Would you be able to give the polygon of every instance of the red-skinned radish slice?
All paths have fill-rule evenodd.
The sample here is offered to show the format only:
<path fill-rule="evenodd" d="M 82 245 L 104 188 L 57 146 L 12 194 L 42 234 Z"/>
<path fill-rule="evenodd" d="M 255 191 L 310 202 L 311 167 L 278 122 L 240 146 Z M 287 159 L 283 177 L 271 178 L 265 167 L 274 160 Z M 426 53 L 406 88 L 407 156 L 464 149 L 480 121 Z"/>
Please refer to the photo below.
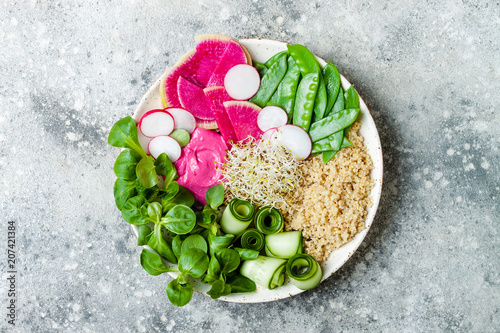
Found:
<path fill-rule="evenodd" d="M 187 131 L 191 134 L 194 130 L 196 127 L 196 120 L 194 116 L 188 111 L 184 109 L 180 108 L 167 108 L 166 111 L 168 112 L 172 115 L 175 124 L 174 129 L 183 129 Z"/>
<path fill-rule="evenodd" d="M 288 121 L 288 117 L 286 112 L 281 108 L 277 106 L 266 106 L 259 112 L 257 120 L 258 127 L 264 132 L 272 128 L 275 128 L 286 125 Z"/>
<path fill-rule="evenodd" d="M 176 140 L 171 137 L 167 135 L 163 135 L 161 136 L 157 136 L 150 140 L 148 148 L 150 153 L 155 159 L 161 154 L 165 152 L 169 159 L 173 164 L 181 155 L 181 148 L 179 144 Z"/>
<path fill-rule="evenodd" d="M 170 134 L 173 130 L 175 126 L 174 119 L 171 114 L 166 111 L 162 109 L 156 109 L 147 112 L 142 116 L 140 120 L 139 125 L 140 130 L 144 136 L 150 137 L 154 137 L 162 135 L 166 135 Z"/>
<path fill-rule="evenodd" d="M 236 100 L 247 100 L 256 94 L 259 89 L 260 85 L 260 76 L 257 70 L 252 66 L 244 64 L 240 64 L 232 67 L 226 74 L 224 81 L 224 86 L 226 90 L 230 97 Z"/>
<path fill-rule="evenodd" d="M 140 130 L 138 126 L 137 129 L 138 140 L 145 153 L 149 155 L 149 149 L 148 147 L 150 142 L 152 138 L 144 136 Z"/>
<path fill-rule="evenodd" d="M 260 142 L 265 143 L 269 142 L 270 143 L 274 143 L 276 139 L 277 133 L 277 129 L 275 128 L 271 128 L 263 133 L 261 137 Z"/>
<path fill-rule="evenodd" d="M 291 151 L 293 155 L 302 160 L 307 158 L 310 154 L 312 149 L 312 142 L 309 135 L 305 130 L 298 126 L 294 125 L 285 125 L 278 128 L 274 142 L 279 145 Z"/>
<path fill-rule="evenodd" d="M 231 122 L 238 140 L 239 141 L 247 139 L 249 135 L 258 140 L 263 133 L 257 126 L 257 116 L 261 109 L 260 107 L 253 103 L 246 101 L 225 101 L 223 104 Z"/>

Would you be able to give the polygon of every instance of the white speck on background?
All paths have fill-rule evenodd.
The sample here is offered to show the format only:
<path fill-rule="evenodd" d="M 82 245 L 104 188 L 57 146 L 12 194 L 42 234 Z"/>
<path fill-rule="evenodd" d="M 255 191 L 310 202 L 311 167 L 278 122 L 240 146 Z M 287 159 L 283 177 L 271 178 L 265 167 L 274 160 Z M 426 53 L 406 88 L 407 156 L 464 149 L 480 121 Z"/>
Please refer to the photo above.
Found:
<path fill-rule="evenodd" d="M 448 149 L 447 154 L 449 156 L 455 155 L 453 154 L 455 153 L 454 149 L 450 149 L 452 148 Z"/>
<path fill-rule="evenodd" d="M 475 170 L 475 167 L 473 163 L 469 163 L 469 164 L 465 166 L 465 169 L 466 171 Z"/>
<path fill-rule="evenodd" d="M 228 8 L 223 8 L 221 11 L 220 15 L 221 19 L 226 20 L 228 20 L 230 17 L 230 13 Z"/>
<path fill-rule="evenodd" d="M 248 22 L 248 17 L 244 15 L 241 17 L 241 21 L 244 23 Z"/>
<path fill-rule="evenodd" d="M 457 203 L 462 202 L 462 197 L 460 196 L 459 195 L 456 199 L 456 201 Z"/>
<path fill-rule="evenodd" d="M 66 133 L 67 138 L 71 141 L 75 141 L 80 140 L 83 136 L 83 134 L 79 134 L 71 132 L 67 132 L 69 133 Z"/>
<path fill-rule="evenodd" d="M 169 331 L 173 331 L 172 330 L 175 325 L 176 324 L 174 320 L 170 320 L 169 323 L 166 328 L 168 332 Z"/>
<path fill-rule="evenodd" d="M 77 268 L 78 267 L 78 263 L 77 262 L 73 262 L 73 263 L 66 264 L 63 269 L 64 270 L 73 270 Z"/>
<path fill-rule="evenodd" d="M 464 149 L 467 150 L 471 149 L 470 148 L 470 144 L 466 143 L 464 145 Z"/>
<path fill-rule="evenodd" d="M 18 24 L 18 20 L 14 17 L 12 17 L 10 21 L 11 25 L 13 26 L 17 26 Z"/>
<path fill-rule="evenodd" d="M 281 25 L 283 23 L 284 19 L 283 17 L 279 16 L 276 20 L 277 23 Z"/>
<path fill-rule="evenodd" d="M 436 172 L 434 175 L 434 180 L 436 181 L 442 178 L 443 174 L 442 172 Z"/>
<path fill-rule="evenodd" d="M 83 101 L 81 100 L 75 100 L 75 102 L 73 108 L 78 111 L 82 110 L 83 106 Z"/>
<path fill-rule="evenodd" d="M 484 169 L 488 169 L 490 165 L 487 160 L 483 158 L 483 161 L 481 163 L 481 167 Z"/>
<path fill-rule="evenodd" d="M 428 189 L 432 187 L 433 185 L 433 183 L 429 181 L 425 181 L 425 188 Z"/>

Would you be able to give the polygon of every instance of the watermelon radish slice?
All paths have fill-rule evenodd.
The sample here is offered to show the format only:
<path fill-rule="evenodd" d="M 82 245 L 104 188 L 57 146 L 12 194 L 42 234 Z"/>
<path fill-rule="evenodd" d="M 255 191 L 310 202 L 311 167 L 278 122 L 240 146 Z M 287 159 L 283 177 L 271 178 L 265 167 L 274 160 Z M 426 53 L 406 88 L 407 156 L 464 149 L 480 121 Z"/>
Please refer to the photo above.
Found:
<path fill-rule="evenodd" d="M 258 72 L 255 67 L 245 64 L 238 64 L 240 65 L 233 66 L 227 73 L 224 79 L 224 86 L 227 92 L 233 99 L 238 100 L 247 100 L 256 94 L 259 89 L 260 85 L 260 76 Z"/>
<path fill-rule="evenodd" d="M 223 104 L 230 119 L 236 134 L 238 141 L 245 140 L 249 136 L 253 136 L 256 140 L 260 138 L 263 132 L 258 128 L 257 123 L 257 118 L 259 113 L 261 109 L 253 103 L 245 101 L 228 101 L 223 103 Z"/>
<path fill-rule="evenodd" d="M 294 125 L 285 125 L 278 128 L 276 135 L 274 138 L 274 143 L 283 147 L 291 151 L 292 154 L 296 157 L 301 160 L 305 159 L 310 155 L 312 148 L 312 142 L 309 135 L 305 130 L 298 126 Z"/>
<path fill-rule="evenodd" d="M 137 132 L 139 144 L 140 144 L 145 153 L 149 155 L 150 154 L 149 151 L 148 145 L 152 138 L 144 136 L 141 131 L 139 127 L 137 125 Z"/>
<path fill-rule="evenodd" d="M 204 92 L 211 106 L 212 112 L 220 132 L 225 141 L 228 146 L 231 141 L 234 142 L 238 141 L 237 137 L 230 119 L 225 109 L 223 104 L 224 102 L 232 100 L 224 88 L 224 87 L 219 86 L 212 87 L 206 88 L 205 87 Z"/>
<path fill-rule="evenodd" d="M 231 39 L 228 43 L 223 55 L 221 57 L 219 62 L 217 66 L 213 72 L 207 85 L 208 87 L 213 86 L 220 86 L 224 85 L 224 79 L 228 71 L 235 66 L 240 64 L 244 64 L 253 68 L 253 67 L 247 64 L 247 59 L 244 51 L 241 45 L 237 42 Z M 260 76 L 259 78 L 259 85 L 260 83 Z"/>
<path fill-rule="evenodd" d="M 265 106 L 261 111 L 258 116 L 257 121 L 258 127 L 264 132 L 271 128 L 275 128 L 286 125 L 288 120 L 287 113 L 281 108 L 277 106 Z"/>
<path fill-rule="evenodd" d="M 204 120 L 214 120 L 211 108 L 204 94 L 203 89 L 187 80 L 182 77 L 179 77 L 177 85 L 178 94 L 181 105 L 187 110 L 194 116 L 199 119 Z"/>
<path fill-rule="evenodd" d="M 196 119 L 196 126 L 203 129 L 217 129 L 218 127 L 217 122 L 214 120 L 205 120 L 197 118 Z"/>
<path fill-rule="evenodd" d="M 161 99 L 163 104 L 166 108 L 171 107 L 182 107 L 179 98 L 177 90 L 177 83 L 180 77 L 182 77 L 190 82 L 196 86 L 203 87 L 193 80 L 179 68 L 173 68 L 168 70 L 160 84 L 160 91 Z"/>
<path fill-rule="evenodd" d="M 140 130 L 144 136 L 151 137 L 170 134 L 173 130 L 175 126 L 174 119 L 169 113 L 162 109 L 156 109 L 147 112 L 142 116 L 140 120 L 139 125 Z"/>
<path fill-rule="evenodd" d="M 157 136 L 152 139 L 149 143 L 148 148 L 152 156 L 156 159 L 160 154 L 164 153 L 168 156 L 169 160 L 173 163 L 178 160 L 181 155 L 181 148 L 178 142 L 174 139 L 166 135 Z"/>
<path fill-rule="evenodd" d="M 184 109 L 180 108 L 167 108 L 166 111 L 170 113 L 174 119 L 175 126 L 174 129 L 183 129 L 187 131 L 191 134 L 194 130 L 196 127 L 196 120 L 194 116 L 188 111 Z"/>

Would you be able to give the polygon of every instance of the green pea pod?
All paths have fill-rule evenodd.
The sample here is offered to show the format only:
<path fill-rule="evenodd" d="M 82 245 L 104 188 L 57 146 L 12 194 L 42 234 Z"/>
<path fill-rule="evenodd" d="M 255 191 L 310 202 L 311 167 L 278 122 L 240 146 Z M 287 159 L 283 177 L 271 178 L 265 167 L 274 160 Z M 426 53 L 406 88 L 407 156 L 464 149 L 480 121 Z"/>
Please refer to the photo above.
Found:
<path fill-rule="evenodd" d="M 327 101 L 327 92 L 323 78 L 323 77 L 320 72 L 319 75 L 319 79 L 317 95 L 316 96 L 314 106 L 314 115 L 315 119 L 319 120 L 323 118 L 324 117 L 326 113 Z"/>
<path fill-rule="evenodd" d="M 329 151 L 334 150 L 339 150 L 342 144 L 343 140 L 343 131 L 341 130 L 327 137 L 316 142 L 314 142 L 311 153 L 317 153 Z"/>
<path fill-rule="evenodd" d="M 343 141 L 341 147 L 341 148 L 345 148 L 350 146 L 354 144 L 351 142 L 344 136 Z"/>
<path fill-rule="evenodd" d="M 285 110 L 288 116 L 289 123 L 291 123 L 294 105 L 297 89 L 298 84 L 300 79 L 301 72 L 296 65 L 292 57 L 288 57 L 287 72 L 278 86 L 275 92 L 268 103 L 268 105 L 273 105 L 278 106 Z"/>
<path fill-rule="evenodd" d="M 359 96 L 355 90 L 352 85 L 347 89 L 347 90 L 344 95 L 345 101 L 345 108 L 359 108 Z"/>
<path fill-rule="evenodd" d="M 304 76 L 311 73 L 320 73 L 320 67 L 315 57 L 307 48 L 303 46 L 298 44 L 293 45 L 287 45 L 287 47 L 291 57 L 294 59 L 295 63 L 298 67 L 302 74 Z"/>
<path fill-rule="evenodd" d="M 340 86 L 336 101 L 335 102 L 329 114 L 330 115 L 343 110 L 345 109 L 344 105 L 345 105 L 344 95 L 343 88 Z"/>
<path fill-rule="evenodd" d="M 322 159 L 324 164 L 328 163 L 333 157 L 337 154 L 338 150 L 329 150 L 331 151 L 326 151 L 322 153 Z"/>
<path fill-rule="evenodd" d="M 338 94 L 340 89 L 341 82 L 340 75 L 337 69 L 330 60 L 323 69 L 322 72 L 326 87 L 327 93 L 327 106 L 325 111 L 325 115 L 328 115 L 331 111 L 337 99 Z"/>
<path fill-rule="evenodd" d="M 267 60 L 264 64 L 265 67 L 270 68 L 281 56 L 285 55 L 288 57 L 289 54 L 288 51 L 283 51 L 276 53 L 276 54 Z"/>
<path fill-rule="evenodd" d="M 328 136 L 345 128 L 353 123 L 356 119 L 359 113 L 359 109 L 355 108 L 356 109 L 346 109 L 329 116 L 318 121 L 312 124 L 310 128 L 309 134 L 313 142 L 318 141 Z"/>
<path fill-rule="evenodd" d="M 344 95 L 345 104 L 345 108 L 359 108 L 359 96 L 355 90 L 352 85 L 347 89 L 347 90 Z M 350 125 L 348 127 L 344 129 L 344 136 L 347 136 L 350 129 Z"/>
<path fill-rule="evenodd" d="M 257 70 L 261 78 L 264 76 L 268 69 L 264 64 L 259 62 L 253 61 L 253 65 Z"/>
<path fill-rule="evenodd" d="M 298 126 L 302 128 L 306 131 L 308 131 L 310 126 L 314 107 L 314 103 L 316 95 L 318 89 L 319 77 L 319 73 L 309 73 L 300 81 L 297 92 L 296 97 L 294 108 L 293 117 L 293 124 Z"/>
<path fill-rule="evenodd" d="M 262 78 L 261 81 L 260 87 L 256 95 L 253 96 L 249 101 L 261 107 L 264 107 L 274 93 L 285 74 L 287 70 L 287 58 L 285 54 L 283 54 L 268 70 Z"/>

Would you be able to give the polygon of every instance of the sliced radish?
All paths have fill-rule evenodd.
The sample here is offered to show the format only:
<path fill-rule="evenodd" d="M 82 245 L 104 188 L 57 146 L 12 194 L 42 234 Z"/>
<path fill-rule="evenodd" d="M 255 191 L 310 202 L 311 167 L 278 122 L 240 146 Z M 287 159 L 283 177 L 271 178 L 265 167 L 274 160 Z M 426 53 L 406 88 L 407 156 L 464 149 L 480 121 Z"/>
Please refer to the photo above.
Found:
<path fill-rule="evenodd" d="M 272 128 L 275 128 L 286 125 L 288 121 L 288 117 L 286 112 L 281 108 L 277 106 L 266 106 L 259 112 L 257 120 L 258 127 L 264 132 Z"/>
<path fill-rule="evenodd" d="M 259 145 L 262 147 L 269 146 L 276 146 L 276 140 L 278 133 L 277 129 L 276 128 L 272 128 L 263 133 L 259 141 Z"/>
<path fill-rule="evenodd" d="M 178 142 L 174 139 L 166 135 L 162 135 L 164 136 L 159 136 L 155 137 L 149 142 L 149 146 L 148 148 L 152 156 L 156 159 L 161 153 L 166 153 L 168 157 L 172 163 L 176 161 L 180 158 L 181 152 L 181 148 Z"/>
<path fill-rule="evenodd" d="M 188 111 L 184 109 L 180 108 L 167 108 L 166 111 L 172 115 L 175 124 L 174 129 L 183 129 L 187 131 L 188 131 L 191 135 L 196 127 L 196 120 L 194 116 Z"/>
<path fill-rule="evenodd" d="M 138 126 L 137 130 L 138 140 L 141 146 L 146 154 L 149 154 L 149 150 L 148 145 L 152 138 L 144 136 Z"/>
<path fill-rule="evenodd" d="M 306 159 L 310 155 L 312 148 L 312 142 L 309 135 L 305 130 L 298 126 L 294 125 L 285 125 L 278 128 L 276 137 L 274 142 L 279 145 L 291 151 L 293 155 L 300 159 Z"/>
<path fill-rule="evenodd" d="M 226 75 L 224 79 L 224 86 L 226 90 L 230 97 L 236 100 L 247 100 L 256 94 L 259 89 L 260 85 L 260 76 L 257 70 L 253 66 L 245 64 L 240 64 L 233 67 L 227 71 Z"/>
<path fill-rule="evenodd" d="M 143 134 L 148 137 L 153 137 L 170 134 L 173 130 L 175 126 L 174 120 L 172 116 L 166 111 L 162 109 L 157 109 L 149 111 L 143 115 L 139 123 L 139 127 L 142 133 Z"/>

